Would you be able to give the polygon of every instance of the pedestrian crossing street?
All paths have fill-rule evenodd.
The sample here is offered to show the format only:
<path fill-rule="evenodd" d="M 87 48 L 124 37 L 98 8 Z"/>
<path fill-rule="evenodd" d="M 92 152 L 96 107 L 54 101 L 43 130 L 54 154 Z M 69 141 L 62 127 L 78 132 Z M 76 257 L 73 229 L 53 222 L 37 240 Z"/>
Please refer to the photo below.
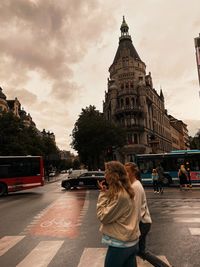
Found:
<path fill-rule="evenodd" d="M 86 266 L 100 267 L 104 266 L 104 260 L 106 252 L 106 248 L 85 248 L 81 257 L 78 267 L 88 267 Z M 144 261 L 138 257 L 137 258 L 138 267 L 151 267 L 152 265 L 145 261 Z M 165 256 L 159 256 L 163 261 L 170 265 L 168 261 Z M 94 256 L 95 254 L 95 258 Z"/>
<path fill-rule="evenodd" d="M 184 225 L 188 230 L 188 234 L 192 237 L 200 238 L 200 229 L 199 225 L 200 219 L 200 201 L 195 201 L 197 202 L 185 200 L 161 199 L 154 199 L 149 201 L 150 213 L 152 209 L 152 217 L 156 216 L 153 221 L 154 222 L 167 219 L 171 221 L 172 223 Z M 48 267 L 53 259 L 55 258 L 61 248 L 63 247 L 65 239 L 61 238 L 58 240 L 52 239 L 54 240 L 42 241 L 38 241 L 33 248 L 32 246 L 29 252 L 29 249 L 26 254 L 16 264 L 17 267 Z M 76 267 L 102 267 L 104 260 L 106 252 L 106 248 L 93 248 L 85 247 L 80 257 L 80 261 Z M 16 246 L 25 240 L 27 234 L 23 234 L 15 236 L 5 236 L 0 239 L 0 267 L 8 267 L 6 266 L 1 265 L 1 257 L 8 255 L 7 253 L 14 251 Z M 138 267 L 152 267 L 152 265 L 142 259 L 138 258 Z M 162 258 L 161 259 L 170 265 L 167 258 L 163 255 L 158 257 Z M 65 266 L 68 267 L 73 267 L 71 266 Z"/>
<path fill-rule="evenodd" d="M 153 202 L 149 204 L 150 211 L 151 213 L 151 208 L 153 211 L 152 216 L 154 212 L 155 213 L 160 214 L 159 216 L 164 220 L 167 218 L 172 220 L 175 224 L 176 223 L 184 225 L 192 236 L 200 236 L 200 202 L 198 199 L 195 204 L 194 200 L 191 202 L 187 200 L 178 200 L 180 201 L 175 200 L 157 199 L 159 200 Z M 158 218 L 156 217 L 154 221 L 155 221 L 155 223 Z"/>
<path fill-rule="evenodd" d="M 62 246 L 65 240 L 59 240 L 57 241 L 42 241 L 37 244 L 25 257 L 21 262 L 17 263 L 16 267 L 48 267 L 48 266 L 59 250 Z M 102 267 L 104 260 L 106 252 L 106 248 L 85 248 L 81 256 L 79 263 L 77 267 L 90 267 L 88 266 L 97 267 Z M 19 242 L 25 238 L 25 236 L 6 236 L 0 239 L 0 256 L 2 256 L 15 247 Z M 152 265 L 146 262 L 137 257 L 138 267 L 152 267 Z M 161 259 L 170 265 L 165 256 L 160 256 Z M 8 267 L 6 266 L 0 266 L 3 267 Z M 71 267 L 70 265 L 66 267 Z"/>

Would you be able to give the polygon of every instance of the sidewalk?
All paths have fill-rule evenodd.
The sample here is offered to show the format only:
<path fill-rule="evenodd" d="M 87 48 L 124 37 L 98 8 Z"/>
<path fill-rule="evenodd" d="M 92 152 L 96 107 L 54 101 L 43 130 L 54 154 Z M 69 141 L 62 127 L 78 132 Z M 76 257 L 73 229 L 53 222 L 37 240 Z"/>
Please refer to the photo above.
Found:
<path fill-rule="evenodd" d="M 60 178 L 59 174 L 52 177 L 48 177 L 50 178 L 45 177 L 44 184 L 53 183 L 60 180 Z"/>

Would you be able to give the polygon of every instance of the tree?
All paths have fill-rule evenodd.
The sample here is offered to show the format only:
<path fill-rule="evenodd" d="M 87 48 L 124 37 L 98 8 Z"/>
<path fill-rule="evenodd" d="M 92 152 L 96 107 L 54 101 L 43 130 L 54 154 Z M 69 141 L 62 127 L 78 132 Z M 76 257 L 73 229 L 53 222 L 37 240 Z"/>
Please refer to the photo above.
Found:
<path fill-rule="evenodd" d="M 74 126 L 72 133 L 72 141 L 71 146 L 78 152 L 81 162 L 87 166 L 88 166 L 88 169 L 97 169 L 102 167 L 102 162 L 106 157 L 110 149 L 114 146 L 120 147 L 125 144 L 125 131 L 119 127 L 107 121 L 103 116 L 103 114 L 98 111 L 95 106 L 90 106 L 83 109 L 79 117 Z"/>
<path fill-rule="evenodd" d="M 56 156 L 51 160 L 57 159 L 58 155 L 59 155 L 59 151 L 54 142 L 50 137 L 40 136 L 35 128 L 31 126 L 30 127 L 26 127 L 21 119 L 17 117 L 11 112 L 1 113 L 0 116 L 0 155 L 14 155 L 12 156 L 21 155 L 40 155 L 45 158 L 50 155 Z"/>
<path fill-rule="evenodd" d="M 189 137 L 190 148 L 193 149 L 200 149 L 200 128 L 197 133 L 196 133 L 194 137 L 189 136 L 191 137 Z"/>

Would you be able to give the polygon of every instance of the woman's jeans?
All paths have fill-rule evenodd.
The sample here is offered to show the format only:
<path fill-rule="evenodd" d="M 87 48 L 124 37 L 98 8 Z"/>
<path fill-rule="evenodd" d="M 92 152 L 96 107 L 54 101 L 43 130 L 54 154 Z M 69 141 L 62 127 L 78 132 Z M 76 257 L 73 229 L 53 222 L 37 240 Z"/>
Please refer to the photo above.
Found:
<path fill-rule="evenodd" d="M 107 252 L 105 260 L 104 267 L 137 267 L 136 256 L 139 250 L 138 242 L 137 244 L 131 247 L 120 248 L 116 247 L 109 246 Z"/>

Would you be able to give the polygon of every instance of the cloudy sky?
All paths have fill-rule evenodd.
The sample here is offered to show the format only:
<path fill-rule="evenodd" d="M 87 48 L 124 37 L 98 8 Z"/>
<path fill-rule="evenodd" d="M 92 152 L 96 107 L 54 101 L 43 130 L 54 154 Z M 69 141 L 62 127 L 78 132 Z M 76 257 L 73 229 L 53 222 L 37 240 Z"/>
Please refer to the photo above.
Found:
<path fill-rule="evenodd" d="M 147 66 L 147 72 L 151 71 L 154 87 L 158 91 L 162 88 L 165 98 L 165 106 L 170 114 L 188 123 L 189 135 L 194 135 L 200 127 L 200 108 L 199 87 L 195 55 L 194 40 L 200 34 L 200 18 L 199 14 L 200 0 L 122 0 L 58 0 L 0 0 L 0 85 L 8 99 L 18 98 L 25 110 L 30 113 L 39 130 L 46 129 L 55 133 L 57 145 L 61 149 L 72 150 L 70 146 L 71 139 L 70 135 L 81 109 L 91 104 L 96 106 L 98 110 L 102 111 L 102 102 L 104 98 L 104 92 L 107 88 L 108 68 L 112 64 L 117 48 L 123 14 L 125 16 L 134 45 L 141 58 Z"/>

